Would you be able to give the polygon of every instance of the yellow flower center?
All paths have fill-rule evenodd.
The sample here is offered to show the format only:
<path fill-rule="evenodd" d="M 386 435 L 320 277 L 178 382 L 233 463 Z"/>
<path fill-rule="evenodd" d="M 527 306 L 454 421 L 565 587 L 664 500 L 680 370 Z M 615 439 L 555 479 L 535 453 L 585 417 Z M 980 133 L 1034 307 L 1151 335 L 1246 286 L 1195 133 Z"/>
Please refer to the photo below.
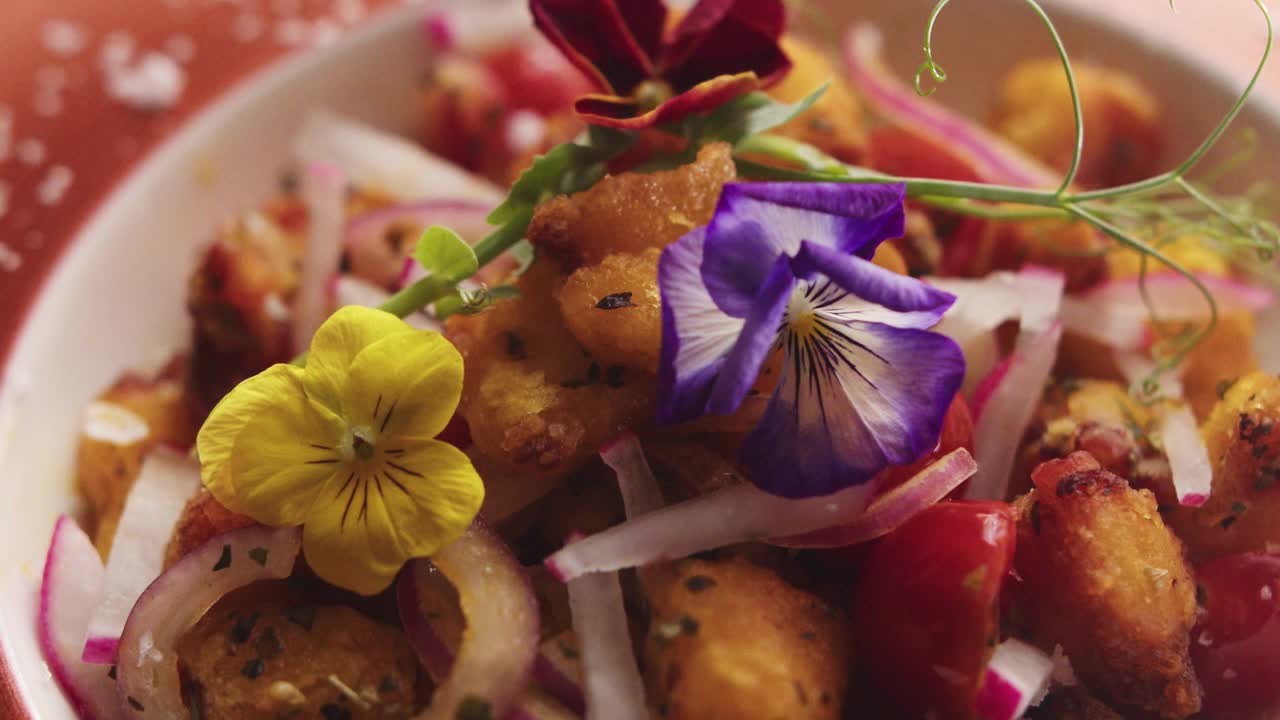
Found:
<path fill-rule="evenodd" d="M 798 283 L 791 295 L 785 315 L 785 322 L 790 332 L 802 339 L 813 333 L 817 324 L 815 309 L 806 292 L 807 288 L 804 284 Z"/>
<path fill-rule="evenodd" d="M 648 79 L 637 85 L 632 94 L 641 111 L 646 112 L 657 107 L 675 95 L 673 87 L 668 83 L 660 79 Z"/>
<path fill-rule="evenodd" d="M 353 451 L 356 457 L 361 460 L 367 461 L 373 458 L 375 450 L 375 445 L 371 442 L 363 437 L 357 432 L 353 431 L 352 440 Z"/>

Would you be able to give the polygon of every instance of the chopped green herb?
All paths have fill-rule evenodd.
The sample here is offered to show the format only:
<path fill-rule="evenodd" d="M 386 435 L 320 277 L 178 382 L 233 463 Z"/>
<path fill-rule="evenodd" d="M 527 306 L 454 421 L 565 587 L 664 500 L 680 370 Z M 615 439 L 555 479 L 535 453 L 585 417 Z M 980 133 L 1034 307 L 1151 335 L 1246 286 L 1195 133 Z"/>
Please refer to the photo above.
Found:
<path fill-rule="evenodd" d="M 212 570 L 215 572 L 230 568 L 232 561 L 231 546 L 228 544 L 224 544 L 219 559 L 213 567 Z"/>
<path fill-rule="evenodd" d="M 278 656 L 283 650 L 283 646 L 278 636 L 274 627 L 268 626 L 258 637 L 254 643 L 254 647 L 258 654 L 265 660 L 271 660 Z"/>
<path fill-rule="evenodd" d="M 1234 515 L 1230 515 L 1220 520 L 1220 527 L 1224 530 L 1226 530 L 1233 526 L 1238 519 L 1238 516 Z"/>
<path fill-rule="evenodd" d="M 145 709 L 142 703 L 141 703 L 130 695 L 127 699 L 128 704 L 136 711 L 141 712 Z"/>
<path fill-rule="evenodd" d="M 698 632 L 700 625 L 696 619 L 686 615 L 681 617 L 679 621 L 681 631 L 687 635 L 694 635 Z"/>
<path fill-rule="evenodd" d="M 1248 508 L 1241 502 L 1237 501 L 1232 504 L 1231 508 L 1231 512 L 1236 515 L 1244 513 Z"/>
<path fill-rule="evenodd" d="M 456 720 L 493 720 L 493 714 L 491 702 L 472 696 L 468 696 L 459 703 L 455 716 Z"/>
<path fill-rule="evenodd" d="M 717 585 L 715 579 L 706 575 L 694 575 L 687 578 L 684 584 L 687 590 L 692 593 L 699 593 Z"/>
<path fill-rule="evenodd" d="M 512 332 L 504 332 L 506 353 L 511 359 L 519 361 L 525 360 L 528 357 L 524 342 L 520 336 Z"/>
<path fill-rule="evenodd" d="M 250 558 L 261 566 L 265 566 L 267 562 L 269 553 L 268 549 L 264 547 L 256 547 L 249 550 L 247 554 Z"/>
<path fill-rule="evenodd" d="M 327 703 L 319 709 L 324 720 L 351 720 L 351 710 L 332 703 Z"/>
<path fill-rule="evenodd" d="M 627 291 L 610 294 L 604 297 L 596 303 L 595 308 L 603 310 L 612 310 L 624 308 L 632 306 L 632 292 Z"/>
<path fill-rule="evenodd" d="M 107 675 L 111 680 L 116 680 L 117 676 L 117 667 L 114 663 L 110 668 L 110 669 Z"/>
<path fill-rule="evenodd" d="M 240 670 L 241 675 L 251 680 L 260 677 L 265 671 L 265 662 L 260 658 L 256 658 L 245 663 Z"/>
<path fill-rule="evenodd" d="M 259 612 L 254 612 L 246 616 L 240 616 L 233 624 L 229 631 L 229 638 L 232 643 L 239 644 L 248 641 L 259 618 Z"/>
<path fill-rule="evenodd" d="M 608 386 L 614 388 L 619 388 L 623 386 L 624 382 L 625 367 L 618 365 L 607 367 L 605 375 L 605 381 Z"/>
<path fill-rule="evenodd" d="M 385 694 L 392 694 L 398 692 L 400 689 L 400 684 L 392 675 L 386 675 L 381 681 L 379 688 L 379 692 Z"/>
<path fill-rule="evenodd" d="M 300 605 L 286 610 L 285 614 L 289 621 L 309 631 L 312 629 L 316 612 L 316 608 L 311 605 Z"/>
<path fill-rule="evenodd" d="M 562 654 L 566 659 L 573 660 L 577 660 L 580 656 L 578 650 L 566 641 L 562 639 L 557 643 Z"/>

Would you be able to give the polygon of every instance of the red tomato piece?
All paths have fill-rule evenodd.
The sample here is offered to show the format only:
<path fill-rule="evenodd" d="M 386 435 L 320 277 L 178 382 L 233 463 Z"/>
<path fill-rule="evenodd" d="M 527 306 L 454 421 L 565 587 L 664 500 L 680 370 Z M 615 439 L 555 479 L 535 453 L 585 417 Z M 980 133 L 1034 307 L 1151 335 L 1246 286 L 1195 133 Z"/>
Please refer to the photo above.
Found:
<path fill-rule="evenodd" d="M 880 485 L 878 492 L 882 493 L 900 485 L 913 477 L 932 463 L 958 448 L 964 447 L 972 454 L 974 450 L 974 421 L 968 404 L 961 394 L 957 394 L 949 408 L 942 425 L 938 446 L 914 462 L 906 465 L 892 466 L 882 471 L 879 481 Z M 952 497 L 965 486 L 953 490 Z"/>
<path fill-rule="evenodd" d="M 868 661 L 859 664 L 870 683 L 898 712 L 897 717 L 969 718 L 974 715 L 974 701 L 985 669 L 998 638 L 999 595 L 1012 564 L 1016 531 L 1014 511 L 1007 503 L 948 501 L 928 508 L 885 537 L 872 551 L 852 601 L 853 611 L 854 646 Z"/>
<path fill-rule="evenodd" d="M 561 53 L 547 42 L 540 38 L 510 44 L 485 57 L 485 63 L 505 86 L 512 109 L 527 109 L 546 115 L 570 109 L 576 97 L 596 91 L 584 75 L 568 62 Z"/>
<path fill-rule="evenodd" d="M 1245 553 L 1217 559 L 1199 567 L 1196 574 L 1204 609 L 1192 634 L 1191 653 L 1204 693 L 1204 709 L 1208 712 L 1253 712 L 1275 707 L 1280 701 L 1280 554 Z"/>

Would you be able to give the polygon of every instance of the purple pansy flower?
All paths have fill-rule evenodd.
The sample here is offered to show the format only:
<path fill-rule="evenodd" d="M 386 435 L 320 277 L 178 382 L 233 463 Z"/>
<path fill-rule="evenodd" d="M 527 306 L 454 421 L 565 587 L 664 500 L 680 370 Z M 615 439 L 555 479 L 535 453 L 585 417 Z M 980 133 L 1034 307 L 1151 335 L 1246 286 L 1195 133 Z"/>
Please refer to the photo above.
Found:
<path fill-rule="evenodd" d="M 953 295 L 872 264 L 870 259 L 881 241 L 902 235 L 904 186 L 830 183 L 741 183 L 726 185 L 710 225 L 692 231 L 664 251 L 659 265 L 663 334 L 658 393 L 660 422 L 676 423 L 703 415 L 732 413 L 740 406 L 772 351 L 784 352 L 783 371 L 760 423 L 744 441 L 743 458 L 756 485 L 769 492 L 792 498 L 824 495 L 867 481 L 888 465 L 909 463 L 936 446 L 945 414 L 964 377 L 964 358 L 957 344 L 929 330 L 955 301 Z"/>

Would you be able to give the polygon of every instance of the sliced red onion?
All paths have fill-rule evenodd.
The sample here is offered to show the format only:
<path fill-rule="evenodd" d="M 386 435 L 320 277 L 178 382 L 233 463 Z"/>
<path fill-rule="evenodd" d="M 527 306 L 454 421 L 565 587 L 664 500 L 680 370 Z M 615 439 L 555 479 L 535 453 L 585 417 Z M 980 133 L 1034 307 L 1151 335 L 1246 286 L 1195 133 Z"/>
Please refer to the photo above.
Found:
<path fill-rule="evenodd" d="M 600 452 L 601 459 L 615 472 L 624 504 L 625 513 L 628 519 L 660 509 L 665 505 L 664 498 L 645 456 L 642 445 L 635 434 L 629 431 L 621 434 L 604 446 Z"/>
<path fill-rule="evenodd" d="M 979 175 L 984 182 L 1032 187 L 1057 185 L 1060 177 L 1002 138 L 933 101 L 920 96 L 911 88 L 899 81 L 888 68 L 881 55 L 882 35 L 874 25 L 864 23 L 855 26 L 847 32 L 844 47 L 844 58 L 852 81 L 876 112 L 891 123 L 921 131 L 968 156 Z"/>
<path fill-rule="evenodd" d="M 351 275 L 341 275 L 334 279 L 334 302 L 337 307 L 352 305 L 375 308 L 380 306 L 391 296 L 388 292 L 361 279 Z M 421 312 L 417 312 L 404 317 L 405 322 L 418 329 L 442 331 L 441 323 Z"/>
<path fill-rule="evenodd" d="M 333 164 L 340 168 L 349 182 L 362 189 L 407 201 L 438 197 L 445 190 L 450 198 L 475 201 L 495 207 L 505 198 L 506 192 L 487 180 L 470 174 L 448 161 L 427 152 L 409 140 L 326 111 L 317 111 L 309 116 L 295 140 L 294 158 L 304 166 L 317 162 Z"/>
<path fill-rule="evenodd" d="M 524 569 L 497 535 L 477 521 L 464 534 L 428 560 L 412 560 L 400 578 L 407 588 L 398 588 L 401 614 L 412 642 L 429 671 L 436 672 L 448 666 L 448 674 L 439 684 L 428 707 L 416 720 L 453 720 L 465 705 L 484 705 L 490 717 L 503 717 L 516 705 L 526 687 L 538 653 L 539 613 L 537 601 Z M 431 564 L 455 586 L 466 625 L 456 657 L 449 658 L 449 651 L 422 616 L 419 591 L 427 585 L 426 574 L 431 572 Z M 431 636 L 436 638 L 433 650 Z"/>
<path fill-rule="evenodd" d="M 977 464 L 966 448 L 957 448 L 929 465 L 906 482 L 876 497 L 859 517 L 846 526 L 826 529 L 818 533 L 770 540 L 772 544 L 796 548 L 819 548 L 842 547 L 868 541 L 888 534 L 921 511 L 940 501 L 977 471 Z"/>
<path fill-rule="evenodd" d="M 1203 505 L 1210 496 L 1212 487 L 1212 467 L 1207 449 L 1194 416 L 1186 403 L 1173 407 L 1165 408 L 1160 415 L 1159 436 L 1166 453 L 1170 467 L 1174 486 L 1181 505 L 1195 507 Z"/>
<path fill-rule="evenodd" d="M 303 176 L 301 193 L 308 212 L 306 251 L 303 256 L 293 315 L 292 333 L 295 352 L 300 352 L 309 345 L 312 336 L 330 313 L 328 284 L 338 271 L 341 262 L 346 190 L 343 174 L 335 164 L 316 162 L 308 166 Z"/>
<path fill-rule="evenodd" d="M 468 242 L 473 244 L 484 238 L 491 230 L 485 218 L 495 205 L 471 199 L 441 199 L 433 198 L 381 208 L 364 213 L 351 220 L 346 229 L 346 244 L 353 274 L 378 286 L 391 287 L 401 280 L 406 260 L 416 245 L 416 236 L 404 238 L 398 247 L 387 239 L 388 231 L 407 229 L 418 233 L 432 225 L 440 225 L 452 229 Z"/>
<path fill-rule="evenodd" d="M 543 642 L 534 667 L 534 677 L 538 684 L 570 710 L 579 715 L 585 713 L 586 701 L 581 688 L 582 668 L 575 642 L 572 656 L 564 650 L 565 636 L 572 636 L 572 631 L 566 631 Z"/>
<path fill-rule="evenodd" d="M 111 663 L 116 661 L 117 644 L 138 598 L 162 572 L 166 548 L 177 521 L 187 501 L 200 487 L 200 467 L 190 456 L 159 446 L 148 454 L 128 495 L 119 521 L 106 567 L 101 600 L 89 621 L 82 660 L 92 663 Z"/>
<path fill-rule="evenodd" d="M 1047 693 L 1054 666 L 1053 660 L 1049 655 L 1030 645 L 1014 638 L 1010 638 L 997 646 L 989 663 L 976 699 L 976 715 L 987 720 L 1015 720 L 1022 717 L 1029 707 L 1039 704 Z"/>
<path fill-rule="evenodd" d="M 50 672 L 65 694 L 77 716 L 85 720 L 110 720 L 122 716 L 108 667 L 86 663 L 80 658 L 90 617 L 100 598 L 105 571 L 98 553 L 90 539 L 70 517 L 63 515 L 56 521 L 43 573 L 38 620 L 38 637 L 41 650 Z"/>
<path fill-rule="evenodd" d="M 852 487 L 827 496 L 795 500 L 770 495 L 745 482 L 648 513 L 571 544 L 547 558 L 545 564 L 556 577 L 566 582 L 584 575 L 646 565 L 661 561 L 681 558 L 728 545 L 777 537 L 794 536 L 853 522 L 863 511 L 875 488 L 873 483 Z"/>
<path fill-rule="evenodd" d="M 258 581 L 289 577 L 301 545 L 301 527 L 275 529 L 253 525 L 214 538 L 183 558 L 152 583 L 134 605 L 120 641 L 117 665 L 117 698 L 130 718 L 188 718 L 188 711 L 182 700 L 178 664 L 177 643 L 221 597 L 232 591 Z"/>
<path fill-rule="evenodd" d="M 925 279 L 929 284 L 956 296 L 956 301 L 934 330 L 950 337 L 964 348 L 977 338 L 989 334 L 1001 325 L 1020 317 L 1025 299 L 1022 285 L 1017 274 L 1005 271 L 996 271 L 982 278 L 929 277 Z"/>
<path fill-rule="evenodd" d="M 975 441 L 978 470 L 967 490 L 968 498 L 1003 500 L 1007 493 L 1010 477 L 1021 441 L 1040 401 L 1053 368 L 1062 334 L 1062 323 L 1055 321 L 1047 330 L 1016 351 L 1006 366 L 996 368 L 1002 375 L 984 402 L 975 427 Z"/>

